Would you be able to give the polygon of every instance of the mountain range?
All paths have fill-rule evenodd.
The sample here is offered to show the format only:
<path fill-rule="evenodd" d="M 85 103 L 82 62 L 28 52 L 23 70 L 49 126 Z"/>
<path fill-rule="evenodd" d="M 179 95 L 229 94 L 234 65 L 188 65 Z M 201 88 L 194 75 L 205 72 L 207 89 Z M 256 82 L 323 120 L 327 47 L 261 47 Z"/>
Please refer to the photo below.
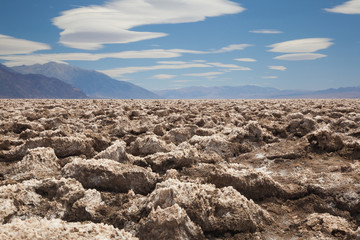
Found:
<path fill-rule="evenodd" d="M 91 98 L 124 99 L 156 99 L 161 97 L 145 89 L 131 83 L 124 81 L 118 81 L 102 73 L 95 71 L 86 70 L 66 64 L 51 62 L 43 65 L 39 64 L 24 66 L 13 67 L 12 69 L 23 74 L 40 74 L 49 77 L 55 77 L 81 90 Z"/>
<path fill-rule="evenodd" d="M 329 89 L 317 91 L 295 90 L 281 90 L 269 87 L 262 87 L 251 85 L 247 85 L 245 86 L 231 86 L 209 87 L 190 87 L 177 89 L 156 91 L 154 92 L 163 98 L 170 99 L 283 99 L 306 98 L 313 98 L 317 99 L 324 98 L 360 98 L 360 87 L 352 87 L 333 89 Z"/>
<path fill-rule="evenodd" d="M 38 98 L 45 99 L 43 98 L 78 99 L 87 98 L 87 96 L 80 90 L 62 81 L 55 78 L 50 78 L 42 75 L 36 74 L 22 74 L 15 71 L 0 64 L 0 98 Z"/>
<path fill-rule="evenodd" d="M 303 98 L 360 98 L 360 87 L 352 87 L 333 89 L 329 89 L 318 91 L 294 90 L 280 90 L 275 88 L 250 85 L 244 86 L 195 87 L 191 87 L 167 90 L 163 90 L 152 92 L 128 82 L 116 80 L 100 72 L 87 70 L 60 63 L 51 62 L 43 65 L 38 64 L 27 66 L 21 66 L 8 68 L 0 64 L 0 98 L 80 98 L 115 99 L 280 99 Z"/>

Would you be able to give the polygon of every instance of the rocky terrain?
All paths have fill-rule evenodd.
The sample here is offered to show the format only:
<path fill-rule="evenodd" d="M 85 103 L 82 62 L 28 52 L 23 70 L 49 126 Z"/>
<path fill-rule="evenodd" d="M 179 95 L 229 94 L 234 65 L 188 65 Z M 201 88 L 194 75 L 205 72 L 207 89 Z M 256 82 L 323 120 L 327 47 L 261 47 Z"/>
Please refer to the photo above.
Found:
<path fill-rule="evenodd" d="M 360 100 L 355 100 L 206 100 L 202 101 L 176 100 L 0 100 L 0 239 L 360 239 Z"/>

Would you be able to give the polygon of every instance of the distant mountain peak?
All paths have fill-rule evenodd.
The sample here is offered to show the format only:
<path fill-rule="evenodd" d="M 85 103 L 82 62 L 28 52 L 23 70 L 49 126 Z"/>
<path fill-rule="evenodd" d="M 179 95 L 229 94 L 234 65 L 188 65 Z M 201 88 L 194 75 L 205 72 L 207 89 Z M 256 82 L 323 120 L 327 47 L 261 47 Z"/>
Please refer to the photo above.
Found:
<path fill-rule="evenodd" d="M 11 68 L 8 67 L 2 64 L 0 64 L 0 70 L 3 71 L 7 71 L 15 73 L 18 73 L 16 71 Z"/>
<path fill-rule="evenodd" d="M 37 74 L 22 74 L 15 71 L 0 64 L 0 98 L 66 98 L 71 99 L 88 98 L 83 92 L 64 82 L 58 79 L 54 78 L 50 78 L 43 75 Z"/>
<path fill-rule="evenodd" d="M 350 87 L 334 89 L 329 89 L 318 91 L 292 90 L 281 90 L 270 87 L 264 87 L 252 85 L 246 85 L 244 86 L 229 86 L 207 87 L 189 87 L 177 89 L 154 91 L 160 96 L 167 99 L 280 99 L 303 98 L 360 98 L 360 87 Z"/>
<path fill-rule="evenodd" d="M 51 68 L 62 69 L 81 69 L 79 68 L 65 63 L 55 62 L 51 61 L 53 62 L 49 62 L 45 64 L 36 64 L 36 66 L 41 67 Z"/>
<path fill-rule="evenodd" d="M 92 70 L 87 70 L 72 66 L 67 64 L 54 62 L 50 62 L 45 64 L 37 64 L 29 66 L 22 66 L 14 67 L 13 69 L 22 73 L 31 73 L 42 74 L 49 77 L 55 77 L 80 89 L 92 98 L 103 98 L 126 99 L 134 98 L 135 99 L 157 99 L 161 97 L 145 89 L 128 82 L 116 80 L 102 73 Z"/>

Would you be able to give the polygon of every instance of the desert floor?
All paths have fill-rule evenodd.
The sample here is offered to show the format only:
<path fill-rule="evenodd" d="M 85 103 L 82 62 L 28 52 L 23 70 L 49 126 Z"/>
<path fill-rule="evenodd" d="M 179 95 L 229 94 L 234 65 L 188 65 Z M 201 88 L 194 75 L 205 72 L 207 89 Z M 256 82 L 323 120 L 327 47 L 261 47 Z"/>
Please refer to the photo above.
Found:
<path fill-rule="evenodd" d="M 360 239 L 360 100 L 4 100 L 0 100 L 0 239 L 283 239 Z"/>

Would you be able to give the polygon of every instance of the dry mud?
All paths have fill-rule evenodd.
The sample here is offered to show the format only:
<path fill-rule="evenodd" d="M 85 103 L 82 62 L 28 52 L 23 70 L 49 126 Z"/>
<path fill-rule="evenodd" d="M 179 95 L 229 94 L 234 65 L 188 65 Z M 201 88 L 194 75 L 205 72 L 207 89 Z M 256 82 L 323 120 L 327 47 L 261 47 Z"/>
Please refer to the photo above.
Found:
<path fill-rule="evenodd" d="M 0 100 L 0 239 L 360 239 L 360 100 L 249 100 L 179 101 L 95 100 Z"/>

